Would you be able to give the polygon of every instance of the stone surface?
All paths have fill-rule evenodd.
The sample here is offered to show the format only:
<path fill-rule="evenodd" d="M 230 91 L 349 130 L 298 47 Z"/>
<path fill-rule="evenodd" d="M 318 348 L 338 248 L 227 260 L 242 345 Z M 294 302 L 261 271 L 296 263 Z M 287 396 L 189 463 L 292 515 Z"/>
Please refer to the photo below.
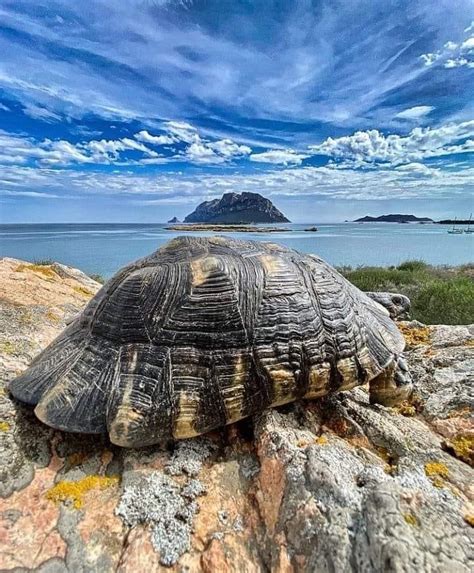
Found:
<path fill-rule="evenodd" d="M 3 388 L 0 395 L 0 454 L 2 461 L 0 512 L 0 569 L 54 572 L 161 571 L 295 572 L 364 571 L 468 572 L 473 569 L 473 469 L 460 458 L 462 444 L 472 445 L 474 327 L 458 326 L 423 327 L 416 323 L 403 323 L 403 331 L 410 345 L 406 353 L 417 391 L 413 404 L 395 409 L 369 405 L 365 387 L 324 399 L 280 408 L 208 435 L 161 448 L 126 450 L 112 445 L 104 438 L 65 434 L 48 429 L 36 420 L 30 409 L 11 401 L 5 386 L 62 329 L 69 315 L 77 313 L 98 286 L 74 271 L 61 276 L 54 267 L 17 269 L 29 263 L 4 258 L 0 263 L 0 374 Z"/>
<path fill-rule="evenodd" d="M 184 220 L 185 223 L 218 223 L 231 224 L 254 223 L 272 223 L 289 222 L 289 220 L 274 206 L 270 200 L 257 193 L 244 192 L 240 194 L 234 193 L 225 193 L 221 198 L 203 202 L 190 214 Z"/>

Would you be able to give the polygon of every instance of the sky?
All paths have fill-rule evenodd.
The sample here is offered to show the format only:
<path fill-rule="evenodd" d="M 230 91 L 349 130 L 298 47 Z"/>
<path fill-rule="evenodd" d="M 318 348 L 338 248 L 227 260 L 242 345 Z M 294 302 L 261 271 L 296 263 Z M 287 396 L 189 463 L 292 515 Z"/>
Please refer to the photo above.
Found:
<path fill-rule="evenodd" d="M 219 197 L 226 192 L 253 191 L 268 197 L 294 222 L 336 222 L 361 216 L 399 212 L 434 217 L 468 217 L 474 206 L 474 0 L 82 0 L 76 3 L 63 0 L 0 0 L 0 222 L 163 222 L 174 216 L 182 219 L 202 201 Z"/>

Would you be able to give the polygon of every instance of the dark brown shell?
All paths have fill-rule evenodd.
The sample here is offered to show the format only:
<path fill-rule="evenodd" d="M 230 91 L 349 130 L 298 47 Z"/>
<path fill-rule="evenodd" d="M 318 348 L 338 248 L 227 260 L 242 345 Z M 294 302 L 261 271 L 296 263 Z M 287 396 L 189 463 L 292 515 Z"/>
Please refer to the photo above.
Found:
<path fill-rule="evenodd" d="M 314 398 L 365 383 L 383 371 L 403 349 L 404 341 L 387 311 L 352 285 L 320 258 L 301 254 L 277 244 L 213 238 L 181 237 L 173 240 L 153 254 L 132 264 L 118 272 L 91 301 L 82 314 L 35 360 L 25 373 L 11 383 L 10 390 L 19 400 L 36 405 L 36 415 L 49 426 L 73 432 L 109 433 L 112 442 L 125 446 L 141 446 L 172 438 L 190 437 L 235 421 L 267 408 L 303 398 Z"/>

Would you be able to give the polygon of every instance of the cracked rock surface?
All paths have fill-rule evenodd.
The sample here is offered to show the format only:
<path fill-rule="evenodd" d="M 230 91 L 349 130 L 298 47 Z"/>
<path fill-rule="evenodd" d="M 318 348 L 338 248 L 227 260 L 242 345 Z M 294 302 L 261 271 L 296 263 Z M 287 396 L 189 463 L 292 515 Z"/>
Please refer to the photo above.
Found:
<path fill-rule="evenodd" d="M 160 448 L 126 450 L 113 446 L 103 437 L 66 434 L 51 430 L 37 421 L 30 409 L 11 400 L 6 389 L 7 382 L 26 367 L 36 353 L 47 345 L 100 287 L 79 271 L 56 265 L 39 267 L 10 258 L 0 260 L 0 496 L 0 569 L 49 572 L 174 571 L 379 572 L 383 571 L 466 572 L 474 570 L 474 525 L 472 450 L 474 431 L 472 422 L 474 355 L 474 326 L 423 326 L 415 322 L 401 325 L 408 342 L 407 356 L 417 392 L 413 403 L 394 409 L 370 405 L 364 387 L 316 401 L 285 406 L 203 437 Z"/>

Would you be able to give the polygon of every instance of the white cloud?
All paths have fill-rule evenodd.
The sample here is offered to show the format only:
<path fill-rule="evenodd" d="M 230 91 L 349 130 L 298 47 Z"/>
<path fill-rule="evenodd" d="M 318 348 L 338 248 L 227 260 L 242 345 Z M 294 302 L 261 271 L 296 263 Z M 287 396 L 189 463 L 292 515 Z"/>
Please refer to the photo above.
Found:
<path fill-rule="evenodd" d="M 409 108 L 398 113 L 397 113 L 395 117 L 404 119 L 415 120 L 421 118 L 425 116 L 435 109 L 433 106 L 414 106 L 416 107 Z"/>
<path fill-rule="evenodd" d="M 0 164 L 23 164 L 29 161 L 36 161 L 44 165 L 58 166 L 76 164 L 140 164 L 144 165 L 161 164 L 177 161 L 186 161 L 198 164 L 223 164 L 249 155 L 252 151 L 250 147 L 236 143 L 230 139 L 211 140 L 202 138 L 194 127 L 189 124 L 181 122 L 166 122 L 162 127 L 168 134 L 158 136 L 152 135 L 146 131 L 141 131 L 132 138 L 125 137 L 114 140 L 101 139 L 74 143 L 64 140 L 49 140 L 37 141 L 32 138 L 0 132 Z M 184 149 L 172 155 L 162 155 L 148 146 L 167 145 L 170 141 L 177 144 L 184 144 Z M 136 151 L 141 156 L 131 159 L 123 156 L 124 152 Z"/>
<path fill-rule="evenodd" d="M 437 63 L 437 62 L 442 63 L 443 67 L 447 69 L 466 67 L 470 68 L 474 67 L 474 35 L 472 35 L 460 43 L 449 41 L 444 44 L 443 48 L 435 52 L 423 54 L 420 57 L 425 65 L 429 67 Z M 473 31 L 473 24 L 464 30 L 467 34 Z"/>
<path fill-rule="evenodd" d="M 256 162 L 287 165 L 291 164 L 300 165 L 305 158 L 310 156 L 306 154 L 299 153 L 293 150 L 288 149 L 286 150 L 272 150 L 256 154 L 250 155 L 250 160 Z"/>
<path fill-rule="evenodd" d="M 10 108 L 9 108 L 5 105 L 1 103 L 0 104 L 0 111 L 9 111 L 7 112 L 11 111 Z"/>
<path fill-rule="evenodd" d="M 143 130 L 133 135 L 136 139 L 145 143 L 156 145 L 170 145 L 176 141 L 174 138 L 167 135 L 158 135 L 158 136 L 150 134 L 147 130 Z"/>
<path fill-rule="evenodd" d="M 320 144 L 309 146 L 310 150 L 314 153 L 328 156 L 343 160 L 358 162 L 362 164 L 385 162 L 396 164 L 417 161 L 425 158 L 469 152 L 473 150 L 472 140 L 468 140 L 463 143 L 458 142 L 474 136 L 474 120 L 455 124 L 450 124 L 435 128 L 415 128 L 406 136 L 394 134 L 385 136 L 377 130 L 359 131 L 351 135 L 334 139 L 330 137 Z"/>

